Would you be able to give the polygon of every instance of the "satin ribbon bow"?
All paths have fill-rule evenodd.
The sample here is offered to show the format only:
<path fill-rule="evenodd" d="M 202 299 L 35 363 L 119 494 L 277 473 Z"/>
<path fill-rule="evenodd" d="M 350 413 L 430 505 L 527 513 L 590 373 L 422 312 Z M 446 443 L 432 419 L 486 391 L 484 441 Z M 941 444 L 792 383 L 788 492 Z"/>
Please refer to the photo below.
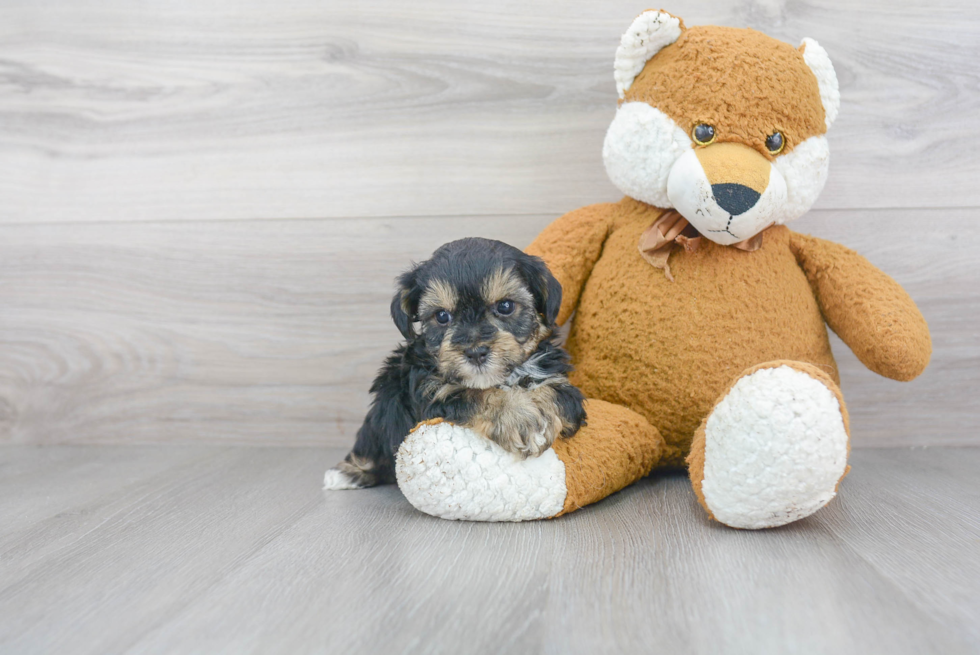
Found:
<path fill-rule="evenodd" d="M 679 246 L 692 253 L 697 251 L 703 237 L 677 210 L 671 209 L 661 214 L 653 224 L 642 233 L 639 242 L 639 250 L 644 259 L 654 267 L 663 269 L 668 280 L 674 281 L 668 263 L 669 255 Z M 749 252 L 757 250 L 762 246 L 764 229 L 752 237 L 730 245 L 730 247 Z"/>

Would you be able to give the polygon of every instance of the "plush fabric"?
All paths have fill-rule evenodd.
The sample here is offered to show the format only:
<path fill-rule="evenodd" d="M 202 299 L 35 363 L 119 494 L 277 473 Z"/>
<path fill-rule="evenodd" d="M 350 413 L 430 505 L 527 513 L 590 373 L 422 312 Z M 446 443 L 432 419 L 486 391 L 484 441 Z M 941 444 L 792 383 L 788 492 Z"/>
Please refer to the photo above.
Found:
<path fill-rule="evenodd" d="M 719 140 L 744 143 L 770 158 L 765 146 L 765 138 L 778 129 L 786 139 L 785 153 L 808 137 L 826 132 L 825 114 L 817 78 L 807 65 L 800 50 L 754 30 L 711 26 L 697 26 L 686 29 L 676 42 L 663 48 L 649 62 L 624 95 L 624 102 L 643 102 L 662 111 L 688 133 L 697 123 L 706 123 L 715 127 Z"/>
<path fill-rule="evenodd" d="M 625 91 L 629 89 L 637 75 L 642 71 L 649 59 L 665 46 L 675 42 L 685 28 L 683 20 L 662 11 L 647 11 L 636 18 L 622 37 L 616 53 L 614 72 L 619 97 L 623 99 Z"/>
<path fill-rule="evenodd" d="M 590 421 L 573 439 L 560 439 L 539 457 L 522 459 L 466 428 L 438 419 L 421 422 L 404 441 L 396 456 L 396 475 L 401 492 L 420 511 L 443 519 L 497 522 L 553 518 L 595 502 L 647 475 L 660 458 L 664 443 L 657 430 L 641 416 L 624 407 L 592 399 L 586 406 Z"/>
<path fill-rule="evenodd" d="M 931 356 L 931 339 L 927 323 L 905 290 L 891 278 L 883 273 L 856 252 L 836 243 L 801 234 L 791 234 L 790 246 L 809 282 L 827 323 L 849 346 L 862 363 L 876 373 L 895 380 L 906 381 L 914 379 L 926 368 Z"/>
<path fill-rule="evenodd" d="M 586 403 L 589 424 L 571 439 L 559 439 L 553 445 L 554 451 L 565 466 L 567 494 L 560 515 L 595 502 L 647 475 L 662 456 L 663 440 L 657 430 L 642 416 L 624 407 L 599 400 L 591 400 Z"/>
<path fill-rule="evenodd" d="M 817 79 L 820 92 L 821 101 L 825 111 L 825 125 L 828 130 L 836 119 L 839 110 L 840 100 L 839 85 L 833 66 L 827 53 L 816 41 L 810 38 L 804 38 L 800 47 L 805 62 Z"/>
<path fill-rule="evenodd" d="M 829 325 L 871 370 L 897 380 L 912 380 L 926 368 L 932 348 L 927 324 L 911 298 L 897 283 L 858 254 L 834 243 L 796 233 L 783 225 L 810 210 L 826 180 L 830 156 L 826 133 L 837 115 L 841 95 L 828 53 L 810 38 L 797 49 L 753 30 L 722 27 L 690 27 L 663 11 L 647 11 L 634 20 L 621 41 L 614 70 L 621 101 L 604 143 L 603 156 L 610 179 L 627 195 L 620 202 L 593 205 L 570 212 L 547 227 L 526 250 L 543 259 L 564 288 L 558 323 L 573 319 L 567 344 L 575 369 L 570 378 L 588 397 L 588 428 L 553 447 L 565 467 L 567 493 L 561 514 L 601 499 L 657 467 L 688 467 L 696 496 L 711 517 L 736 528 L 765 528 L 803 518 L 831 501 L 846 470 L 849 445 L 847 414 L 828 337 Z M 659 235 L 651 232 L 659 218 L 674 226 L 666 212 L 678 212 L 689 225 Z M 715 138 L 692 140 L 693 127 L 703 123 L 712 126 Z M 786 143 L 770 152 L 766 139 L 778 131 Z"/>
<path fill-rule="evenodd" d="M 751 499 L 768 503 L 769 525 L 742 525 L 736 527 L 769 527 L 782 524 L 793 518 L 800 505 L 800 496 L 821 497 L 821 507 L 835 495 L 840 481 L 850 469 L 834 459 L 839 455 L 845 463 L 850 451 L 849 419 L 843 397 L 837 384 L 823 371 L 813 365 L 791 361 L 775 361 L 754 366 L 741 373 L 725 391 L 697 429 L 686 461 L 693 489 L 699 502 L 712 519 L 716 518 L 703 493 L 702 485 L 705 479 L 706 435 L 709 420 L 727 419 L 732 424 L 731 415 L 743 411 L 748 419 L 735 424 L 735 443 L 742 448 L 747 440 L 752 450 L 749 457 L 732 457 L 730 452 L 726 463 L 737 483 L 745 482 Z M 740 389 L 743 399 L 747 397 L 756 406 L 727 412 L 729 416 L 720 416 L 716 411 L 722 402 L 731 401 L 733 388 L 751 382 L 759 371 L 773 371 L 777 369 L 788 369 L 799 372 L 828 391 L 824 396 L 833 407 L 826 418 L 807 407 L 811 390 L 779 380 L 765 380 L 771 388 L 786 395 L 786 401 L 778 408 L 778 398 L 753 398 L 759 389 Z M 828 431 L 833 438 L 819 440 L 816 445 L 832 456 L 817 461 L 821 464 L 829 464 L 830 476 L 825 475 L 823 488 L 813 488 L 813 463 L 809 460 L 814 449 L 805 436 L 808 431 L 819 429 L 821 417 L 833 422 Z M 774 448 L 772 442 L 773 435 L 763 422 L 781 411 L 789 414 L 791 422 L 796 421 L 795 429 L 782 431 L 791 441 Z M 770 476 L 790 482 L 798 494 L 775 495 L 776 487 L 772 480 L 763 480 L 768 468 Z M 750 464 L 751 470 L 739 470 L 739 464 Z M 759 521 L 757 516 L 744 519 Z M 757 425 L 746 425 L 750 421 Z"/>
<path fill-rule="evenodd" d="M 644 260 L 637 247 L 640 235 L 660 214 L 661 210 L 628 198 L 616 204 L 600 205 L 566 215 L 548 227 L 528 248 L 528 252 L 544 259 L 563 286 L 565 295 L 560 317 L 577 310 L 567 345 L 576 368 L 571 379 L 587 396 L 630 407 L 659 429 L 667 444 L 663 465 L 681 466 L 697 426 L 737 374 L 756 363 L 780 359 L 809 362 L 822 368 L 837 381 L 837 372 L 821 312 L 808 281 L 790 248 L 790 231 L 784 227 L 769 228 L 758 251 L 746 252 L 704 240 L 696 253 L 678 249 L 669 258 L 674 281 Z M 602 244 L 566 239 L 566 234 L 584 234 L 583 222 L 598 219 L 607 226 Z M 582 284 L 581 251 L 593 252 L 601 248 L 601 255 Z"/>
<path fill-rule="evenodd" d="M 395 470 L 400 490 L 417 510 L 444 519 L 502 522 L 549 518 L 562 511 L 566 503 L 566 467 L 551 448 L 538 457 L 523 460 L 467 428 L 436 419 L 419 424 L 405 440 L 397 453 Z"/>

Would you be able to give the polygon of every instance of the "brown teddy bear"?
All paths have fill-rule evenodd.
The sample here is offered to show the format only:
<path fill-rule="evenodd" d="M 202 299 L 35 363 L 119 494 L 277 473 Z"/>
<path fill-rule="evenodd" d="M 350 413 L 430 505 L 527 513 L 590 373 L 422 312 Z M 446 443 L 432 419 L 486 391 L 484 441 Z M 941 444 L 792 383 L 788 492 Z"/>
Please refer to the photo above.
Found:
<path fill-rule="evenodd" d="M 796 48 L 753 30 L 708 26 L 686 28 L 679 18 L 652 9 L 637 17 L 623 37 L 614 62 L 620 106 L 606 136 L 603 154 L 608 175 L 627 196 L 620 202 L 588 206 L 561 217 L 544 230 L 526 251 L 543 258 L 564 288 L 559 324 L 574 316 L 567 345 L 576 368 L 571 380 L 587 395 L 588 426 L 534 460 L 518 460 L 465 429 L 445 422 L 418 426 L 398 452 L 398 484 L 415 507 L 439 517 L 478 520 L 518 520 L 558 516 L 605 497 L 659 467 L 688 467 L 696 496 L 713 519 L 737 528 L 761 528 L 785 524 L 815 512 L 831 499 L 847 470 L 848 420 L 827 332 L 828 324 L 871 370 L 897 380 L 912 380 L 925 369 L 932 351 L 928 327 L 912 300 L 898 284 L 859 255 L 841 245 L 793 232 L 783 225 L 808 211 L 825 185 L 829 155 L 826 133 L 837 116 L 839 95 L 835 73 L 826 52 L 810 38 Z"/>

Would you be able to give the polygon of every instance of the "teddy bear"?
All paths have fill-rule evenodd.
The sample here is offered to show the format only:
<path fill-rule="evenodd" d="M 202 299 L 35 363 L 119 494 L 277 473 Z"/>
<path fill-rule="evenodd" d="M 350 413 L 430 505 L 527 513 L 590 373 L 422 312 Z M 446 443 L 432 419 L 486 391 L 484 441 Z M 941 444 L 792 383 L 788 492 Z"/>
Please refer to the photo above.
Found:
<path fill-rule="evenodd" d="M 605 167 L 612 182 L 626 195 L 620 202 L 586 206 L 556 219 L 526 250 L 543 259 L 564 288 L 558 323 L 572 321 L 567 344 L 575 369 L 570 379 L 586 396 L 587 425 L 572 438 L 559 440 L 540 457 L 520 460 L 460 426 L 437 420 L 417 426 L 397 452 L 397 477 L 400 488 L 414 506 L 437 517 L 472 520 L 524 520 L 557 517 L 599 500 L 659 468 L 686 467 L 698 502 L 712 519 L 735 528 L 757 529 L 783 525 L 815 513 L 832 499 L 847 471 L 850 439 L 848 417 L 827 332 L 828 325 L 870 370 L 895 380 L 910 381 L 924 370 L 932 353 L 928 325 L 910 297 L 895 281 L 851 249 L 786 228 L 814 204 L 827 179 L 829 156 L 827 133 L 838 114 L 840 96 L 834 69 L 824 48 L 808 37 L 797 48 L 753 30 L 713 26 L 686 27 L 680 17 L 650 9 L 634 19 L 616 51 L 614 74 L 620 103 L 602 146 Z"/>

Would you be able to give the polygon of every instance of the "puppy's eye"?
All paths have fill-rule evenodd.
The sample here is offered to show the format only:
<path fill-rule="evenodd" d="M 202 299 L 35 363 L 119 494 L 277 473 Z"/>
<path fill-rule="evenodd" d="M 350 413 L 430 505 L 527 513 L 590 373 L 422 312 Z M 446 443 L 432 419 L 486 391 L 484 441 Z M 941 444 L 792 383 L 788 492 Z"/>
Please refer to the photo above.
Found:
<path fill-rule="evenodd" d="M 777 131 L 767 137 L 765 143 L 766 147 L 770 154 L 775 155 L 782 151 L 785 145 L 785 140 L 781 132 Z"/>
<path fill-rule="evenodd" d="M 714 127 L 704 123 L 700 123 L 695 126 L 692 131 L 692 138 L 696 144 L 704 146 L 711 144 L 715 139 L 716 135 Z"/>
<path fill-rule="evenodd" d="M 451 320 L 451 314 L 447 311 L 443 309 L 435 313 L 434 317 L 437 322 L 441 325 L 447 325 Z"/>
<path fill-rule="evenodd" d="M 506 299 L 498 302 L 496 305 L 495 309 L 498 314 L 505 316 L 512 314 L 515 308 L 515 304 L 512 300 Z"/>

